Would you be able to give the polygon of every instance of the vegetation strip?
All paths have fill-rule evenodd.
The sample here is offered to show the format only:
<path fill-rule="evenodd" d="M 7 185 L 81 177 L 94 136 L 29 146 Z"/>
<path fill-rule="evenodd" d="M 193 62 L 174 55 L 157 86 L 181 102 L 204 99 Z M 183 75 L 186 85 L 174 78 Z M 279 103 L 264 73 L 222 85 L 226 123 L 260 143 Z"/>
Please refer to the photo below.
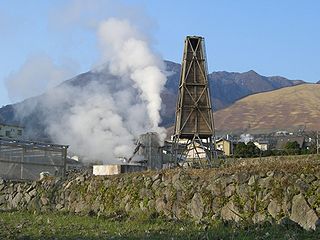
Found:
<path fill-rule="evenodd" d="M 295 226 L 283 226 L 266 224 L 253 226 L 247 225 L 239 225 L 225 224 L 218 222 L 214 225 L 210 226 L 183 221 L 168 221 L 164 219 L 147 219 L 131 218 L 119 220 L 109 218 L 71 215 L 67 214 L 55 214 L 51 213 L 41 214 L 35 214 L 28 212 L 0 212 L 0 238 L 3 239 L 169 239 L 266 239 L 319 239 L 320 235 L 320 231 L 309 232 Z"/>

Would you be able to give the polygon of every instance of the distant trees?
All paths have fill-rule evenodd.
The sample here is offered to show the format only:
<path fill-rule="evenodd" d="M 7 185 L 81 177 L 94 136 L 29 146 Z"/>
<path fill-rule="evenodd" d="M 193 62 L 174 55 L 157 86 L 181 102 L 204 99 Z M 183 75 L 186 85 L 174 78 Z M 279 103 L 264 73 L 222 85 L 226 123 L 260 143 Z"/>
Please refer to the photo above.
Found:
<path fill-rule="evenodd" d="M 245 157 L 247 153 L 247 148 L 245 143 L 244 142 L 240 142 L 237 144 L 236 145 L 234 149 L 234 155 L 237 157 Z"/>
<path fill-rule="evenodd" d="M 258 147 L 257 148 L 253 142 L 248 142 L 246 145 L 244 142 L 240 142 L 235 146 L 234 153 L 235 157 L 255 157 L 259 156 L 260 152 L 260 149 Z"/>
<path fill-rule="evenodd" d="M 317 138 L 319 137 L 318 134 L 320 134 L 316 131 L 311 131 L 306 134 L 306 139 L 308 139 L 307 148 L 308 149 L 302 149 L 302 154 L 316 154 L 317 152 Z"/>
<path fill-rule="evenodd" d="M 301 148 L 300 144 L 296 141 L 288 141 L 283 146 L 282 144 L 281 149 L 269 149 L 265 151 L 260 151 L 260 149 L 252 142 L 248 142 L 246 145 L 244 142 L 240 142 L 235 145 L 234 150 L 234 157 L 248 158 L 255 157 L 279 156 L 292 155 L 310 154 L 314 154 L 317 152 L 316 149 L 316 143 L 315 141 L 311 142 L 312 141 L 308 142 L 308 145 L 304 144 Z"/>
<path fill-rule="evenodd" d="M 308 149 L 302 149 L 301 152 L 303 154 L 316 154 L 317 152 L 317 147 L 316 142 L 312 142 L 314 143 L 311 143 Z"/>
<path fill-rule="evenodd" d="M 296 141 L 290 142 L 290 141 L 286 143 L 284 147 L 284 149 L 289 150 L 295 150 L 300 149 L 300 146 L 298 142 Z"/>
<path fill-rule="evenodd" d="M 289 141 L 285 144 L 284 149 L 287 153 L 288 155 L 292 155 L 301 154 L 301 149 L 299 143 L 296 141 Z"/>

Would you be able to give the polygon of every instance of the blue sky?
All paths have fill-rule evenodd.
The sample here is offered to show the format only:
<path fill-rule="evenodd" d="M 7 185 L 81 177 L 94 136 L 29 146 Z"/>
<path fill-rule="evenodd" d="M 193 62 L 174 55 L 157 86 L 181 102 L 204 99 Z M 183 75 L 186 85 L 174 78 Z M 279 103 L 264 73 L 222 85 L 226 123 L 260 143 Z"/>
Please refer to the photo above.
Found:
<path fill-rule="evenodd" d="M 36 56 L 41 56 L 36 59 L 50 58 L 53 65 L 64 69 L 62 76 L 70 76 L 90 70 L 97 62 L 99 58 L 96 35 L 94 25 L 98 22 L 112 16 L 128 19 L 148 33 L 154 50 L 165 59 L 177 62 L 181 61 L 183 42 L 186 35 L 201 35 L 205 37 L 206 41 L 209 71 L 231 71 L 244 72 L 252 69 L 263 75 L 279 75 L 292 79 L 302 79 L 309 82 L 315 82 L 320 80 L 320 1 L 314 0 L 270 0 L 266 1 L 248 0 L 226 0 L 222 1 L 214 0 L 183 1 L 129 0 L 116 1 L 102 0 L 57 0 L 53 1 L 45 0 L 30 0 L 26 1 L 12 0 L 0 0 L 0 106 L 12 103 L 16 99 L 9 99 L 5 82 L 8 77 L 17 72 L 29 61 Z"/>

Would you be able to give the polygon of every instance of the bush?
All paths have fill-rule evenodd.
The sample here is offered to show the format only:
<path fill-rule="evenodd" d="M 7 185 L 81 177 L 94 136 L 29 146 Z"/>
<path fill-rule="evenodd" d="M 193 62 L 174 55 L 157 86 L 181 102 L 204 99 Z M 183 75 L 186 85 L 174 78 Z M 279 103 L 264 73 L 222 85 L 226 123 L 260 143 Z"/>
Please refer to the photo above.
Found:
<path fill-rule="evenodd" d="M 301 151 L 299 143 L 296 141 L 290 142 L 290 141 L 286 143 L 284 147 L 285 151 L 289 154 L 287 155 L 297 155 L 301 154 Z"/>
<path fill-rule="evenodd" d="M 242 142 L 240 142 L 235 146 L 234 155 L 237 157 L 245 157 L 243 158 L 250 157 L 258 157 L 260 154 L 260 149 L 256 147 L 254 143 L 253 142 L 249 142 L 246 144 Z"/>

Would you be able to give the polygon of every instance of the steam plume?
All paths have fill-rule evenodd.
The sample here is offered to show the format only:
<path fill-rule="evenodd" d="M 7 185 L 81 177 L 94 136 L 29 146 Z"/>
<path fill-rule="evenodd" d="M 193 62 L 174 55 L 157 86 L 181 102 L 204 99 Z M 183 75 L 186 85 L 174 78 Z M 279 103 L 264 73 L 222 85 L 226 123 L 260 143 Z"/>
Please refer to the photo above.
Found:
<path fill-rule="evenodd" d="M 141 92 L 141 98 L 147 102 L 148 113 L 152 124 L 152 128 L 156 128 L 160 121 L 160 116 L 159 112 L 161 107 L 161 102 L 160 93 L 165 83 L 166 79 L 161 71 L 162 63 L 151 51 L 147 43 L 130 23 L 124 20 L 119 20 L 112 18 L 102 23 L 99 28 L 99 34 L 100 46 L 102 47 L 104 59 L 108 61 L 110 72 L 114 75 L 131 79 L 135 85 Z"/>
<path fill-rule="evenodd" d="M 157 131 L 164 139 L 164 130 L 158 126 L 161 119 L 159 113 L 161 105 L 160 94 L 167 78 L 163 74 L 163 64 L 160 58 L 154 54 L 148 44 L 146 37 L 127 21 L 122 19 L 111 18 L 100 23 L 97 32 L 97 36 L 102 55 L 100 65 L 92 72 L 85 74 L 86 78 L 92 80 L 87 82 L 78 82 L 82 79 L 73 79 L 50 91 L 41 98 L 41 102 L 31 103 L 31 108 L 42 109 L 41 118 L 46 124 L 46 130 L 55 142 L 70 145 L 70 150 L 89 160 L 102 160 L 106 162 L 112 162 L 118 157 L 130 157 L 134 148 L 134 141 L 139 135 L 148 131 Z M 24 117 L 28 116 L 30 108 L 25 107 L 18 110 L 19 114 Z"/>
<path fill-rule="evenodd" d="M 64 65 L 58 65 L 54 63 L 52 59 L 48 56 L 44 54 L 37 54 L 29 57 L 19 70 L 10 74 L 5 80 L 9 95 L 10 99 L 14 101 L 18 101 L 41 94 L 50 89 L 56 86 L 66 79 L 72 77 L 76 72 L 77 66 L 74 62 L 70 61 L 64 63 Z"/>

